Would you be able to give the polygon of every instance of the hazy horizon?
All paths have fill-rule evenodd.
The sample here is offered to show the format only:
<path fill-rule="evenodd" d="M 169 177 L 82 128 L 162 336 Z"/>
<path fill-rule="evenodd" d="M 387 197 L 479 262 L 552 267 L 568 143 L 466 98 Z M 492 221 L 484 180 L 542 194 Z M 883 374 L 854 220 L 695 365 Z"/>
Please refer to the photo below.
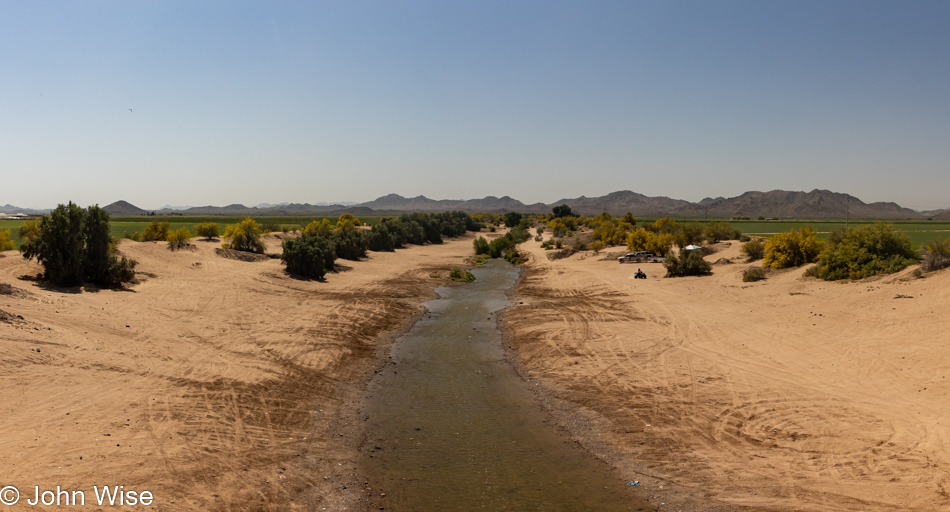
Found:
<path fill-rule="evenodd" d="M 439 199 L 466 199 L 508 195 L 528 204 L 625 190 L 692 201 L 750 191 L 826 189 L 853 195 L 868 203 L 885 201 L 920 210 L 948 209 L 950 182 L 950 64 L 943 51 L 950 46 L 950 4 L 945 2 L 809 1 L 778 3 L 731 1 L 477 2 L 215 3 L 143 2 L 0 3 L 0 62 L 6 78 L 0 83 L 0 170 L 6 178 L 0 203 L 42 209 L 70 200 L 82 205 L 126 200 L 141 207 L 275 203 L 366 202 L 390 193 Z"/>

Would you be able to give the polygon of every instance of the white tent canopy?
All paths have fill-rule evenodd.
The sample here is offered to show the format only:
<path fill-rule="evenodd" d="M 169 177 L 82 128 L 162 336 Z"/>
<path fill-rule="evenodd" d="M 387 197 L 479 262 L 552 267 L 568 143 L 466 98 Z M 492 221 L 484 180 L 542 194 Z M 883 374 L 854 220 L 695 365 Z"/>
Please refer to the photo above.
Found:
<path fill-rule="evenodd" d="M 692 251 L 701 249 L 701 247 L 696 245 L 689 245 L 685 247 L 684 250 L 688 251 Z"/>

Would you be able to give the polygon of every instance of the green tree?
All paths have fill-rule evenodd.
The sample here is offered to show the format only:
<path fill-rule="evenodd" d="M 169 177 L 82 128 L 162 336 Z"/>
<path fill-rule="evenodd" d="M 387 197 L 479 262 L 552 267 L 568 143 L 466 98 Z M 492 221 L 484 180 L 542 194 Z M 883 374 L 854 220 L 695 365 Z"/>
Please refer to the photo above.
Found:
<path fill-rule="evenodd" d="M 522 219 L 522 215 L 517 212 L 509 212 L 504 215 L 504 220 L 506 227 L 511 228 L 518 226 Z"/>
<path fill-rule="evenodd" d="M 70 202 L 58 207 L 40 219 L 38 232 L 34 239 L 22 244 L 21 249 L 24 258 L 37 260 L 44 268 L 43 277 L 60 286 L 75 286 L 87 281 L 104 286 L 116 286 L 133 279 L 136 262 L 125 257 L 118 258 L 116 245 L 110 236 L 109 213 L 95 205 L 86 210 Z"/>
<path fill-rule="evenodd" d="M 552 209 L 554 218 L 578 217 L 567 204 L 561 204 L 563 205 L 556 206 Z"/>

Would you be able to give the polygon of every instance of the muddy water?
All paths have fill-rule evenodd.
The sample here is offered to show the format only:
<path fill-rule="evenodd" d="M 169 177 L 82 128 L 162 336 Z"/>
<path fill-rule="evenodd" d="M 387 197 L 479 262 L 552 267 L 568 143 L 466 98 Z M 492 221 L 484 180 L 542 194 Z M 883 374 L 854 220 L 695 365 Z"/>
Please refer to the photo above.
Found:
<path fill-rule="evenodd" d="M 381 501 L 386 510 L 405 511 L 533 510 L 542 511 L 621 511 L 647 509 L 636 497 L 634 488 L 602 462 L 591 457 L 552 425 L 526 386 L 506 361 L 494 314 L 508 304 L 504 292 L 516 282 L 518 269 L 497 259 L 473 271 L 477 281 L 463 286 L 437 289 L 441 298 L 425 304 L 430 312 L 393 345 L 392 358 L 395 363 L 376 376 L 369 387 L 363 406 L 368 436 L 362 451 L 373 489 L 387 494 Z"/>

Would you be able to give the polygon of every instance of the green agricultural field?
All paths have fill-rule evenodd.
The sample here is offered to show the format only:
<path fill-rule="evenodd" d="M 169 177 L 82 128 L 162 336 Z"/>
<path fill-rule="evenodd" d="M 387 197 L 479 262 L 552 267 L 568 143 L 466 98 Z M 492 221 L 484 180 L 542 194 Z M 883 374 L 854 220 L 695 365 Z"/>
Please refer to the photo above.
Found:
<path fill-rule="evenodd" d="M 794 229 L 800 229 L 806 226 L 813 228 L 818 234 L 818 239 L 826 239 L 831 232 L 842 229 L 847 225 L 844 220 L 787 220 L 765 221 L 754 220 L 742 221 L 723 219 L 679 219 L 673 219 L 680 223 L 687 223 L 694 222 L 700 224 L 716 221 L 726 222 L 743 233 L 748 235 L 769 236 Z M 950 221 L 894 221 L 889 223 L 897 230 L 904 231 L 912 243 L 914 248 L 918 249 L 927 242 L 936 238 L 945 238 L 950 237 Z M 852 227 L 858 227 L 872 225 L 875 221 L 860 220 L 847 223 Z M 655 219 L 636 219 L 639 225 L 654 223 Z"/>

